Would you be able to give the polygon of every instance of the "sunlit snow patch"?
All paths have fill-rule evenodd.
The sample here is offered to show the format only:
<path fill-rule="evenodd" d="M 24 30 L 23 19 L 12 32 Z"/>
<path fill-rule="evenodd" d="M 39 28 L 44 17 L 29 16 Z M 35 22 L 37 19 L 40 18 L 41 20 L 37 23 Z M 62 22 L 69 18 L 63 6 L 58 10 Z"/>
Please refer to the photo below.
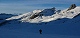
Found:
<path fill-rule="evenodd" d="M 44 10 L 35 10 L 32 12 L 27 13 L 17 16 L 16 16 L 6 19 L 7 20 L 20 19 L 22 19 L 20 21 L 24 22 L 35 23 L 48 22 L 59 19 L 63 18 L 67 18 L 71 19 L 80 13 L 80 7 L 77 7 L 71 10 L 67 11 L 67 9 L 63 10 L 59 13 L 56 12 L 56 13 L 50 16 L 46 16 L 42 15 L 44 16 L 39 16 L 33 19 L 30 19 L 31 16 L 36 13 L 40 13 L 42 11 Z M 49 14 L 49 13 L 48 12 L 48 14 Z"/>

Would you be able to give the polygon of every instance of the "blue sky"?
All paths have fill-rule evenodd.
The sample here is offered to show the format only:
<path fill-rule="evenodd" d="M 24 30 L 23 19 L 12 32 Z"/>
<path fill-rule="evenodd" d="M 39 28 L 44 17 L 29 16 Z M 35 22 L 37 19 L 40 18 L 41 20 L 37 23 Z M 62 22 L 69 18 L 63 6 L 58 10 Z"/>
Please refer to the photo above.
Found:
<path fill-rule="evenodd" d="M 32 11 L 36 9 L 42 9 L 56 7 L 58 9 L 63 9 L 67 8 L 72 4 L 77 4 L 75 5 L 80 6 L 80 0 L 0 0 L 0 13 L 17 13 L 15 14 L 20 13 L 26 13 Z"/>

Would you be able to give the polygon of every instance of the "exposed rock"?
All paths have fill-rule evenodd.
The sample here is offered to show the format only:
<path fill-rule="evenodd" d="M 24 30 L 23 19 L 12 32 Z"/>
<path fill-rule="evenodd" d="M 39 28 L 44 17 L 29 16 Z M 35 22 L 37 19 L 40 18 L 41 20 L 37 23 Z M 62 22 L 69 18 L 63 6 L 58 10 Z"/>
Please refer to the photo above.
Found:
<path fill-rule="evenodd" d="M 44 9 L 44 10 L 36 14 L 34 14 L 29 18 L 32 19 L 33 19 L 39 16 L 44 16 L 42 15 L 47 16 L 53 15 L 55 11 L 55 7 L 52 8 L 48 9 Z"/>
<path fill-rule="evenodd" d="M 75 8 L 77 6 L 74 4 L 72 4 L 67 11 Z"/>
<path fill-rule="evenodd" d="M 40 13 L 36 14 L 35 14 L 30 17 L 30 19 L 33 19 L 40 15 Z"/>

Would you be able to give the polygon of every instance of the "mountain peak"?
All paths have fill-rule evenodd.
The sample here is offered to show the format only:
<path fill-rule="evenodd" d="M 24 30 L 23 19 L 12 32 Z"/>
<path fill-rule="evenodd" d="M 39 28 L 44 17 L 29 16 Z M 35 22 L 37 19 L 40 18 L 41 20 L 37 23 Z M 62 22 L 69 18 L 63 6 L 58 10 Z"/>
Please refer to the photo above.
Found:
<path fill-rule="evenodd" d="M 68 10 L 70 10 L 76 8 L 76 4 L 72 4 L 69 8 Z"/>
<path fill-rule="evenodd" d="M 66 10 L 60 10 L 58 14 L 57 11 L 59 11 L 52 8 L 50 9 L 39 10 L 35 10 L 32 12 L 26 13 L 21 15 L 10 17 L 12 18 L 5 19 L 8 20 L 20 19 L 20 21 L 25 22 L 35 23 L 48 22 L 59 19 L 64 18 L 72 19 L 74 17 L 79 14 L 80 14 L 80 7 L 75 7 L 74 9 L 68 10 L 64 9 Z"/>

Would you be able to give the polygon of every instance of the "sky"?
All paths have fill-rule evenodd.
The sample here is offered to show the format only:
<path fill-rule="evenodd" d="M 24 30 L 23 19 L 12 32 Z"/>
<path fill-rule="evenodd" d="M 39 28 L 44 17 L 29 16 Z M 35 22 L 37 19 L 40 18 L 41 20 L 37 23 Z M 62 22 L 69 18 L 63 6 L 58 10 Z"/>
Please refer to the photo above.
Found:
<path fill-rule="evenodd" d="M 32 12 L 34 10 L 39 9 L 43 9 L 55 7 L 57 9 L 61 9 L 62 10 L 67 8 L 70 7 L 71 4 L 77 4 L 75 5 L 80 6 L 80 0 L 0 0 L 0 13 L 4 13 L 17 14 L 21 14 L 19 13 L 23 14 L 22 13 Z"/>

